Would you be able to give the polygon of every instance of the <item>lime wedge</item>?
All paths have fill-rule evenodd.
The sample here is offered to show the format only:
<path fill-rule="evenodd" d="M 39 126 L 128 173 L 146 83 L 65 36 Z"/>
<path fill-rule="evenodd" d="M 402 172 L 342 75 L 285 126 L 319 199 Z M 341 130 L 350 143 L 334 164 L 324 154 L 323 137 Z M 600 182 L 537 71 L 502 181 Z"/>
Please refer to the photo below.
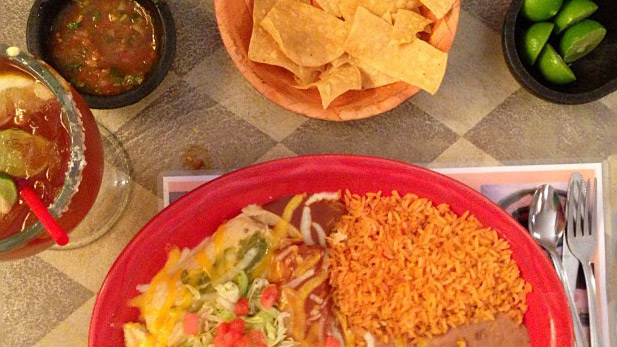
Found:
<path fill-rule="evenodd" d="M 522 52 L 523 57 L 529 65 L 534 65 L 543 48 L 548 40 L 554 27 L 554 24 L 549 22 L 542 22 L 540 23 L 536 23 L 532 25 L 524 32 L 522 42 L 523 47 Z"/>
<path fill-rule="evenodd" d="M 14 205 L 17 201 L 18 194 L 17 189 L 15 183 L 11 177 L 3 173 L 0 173 L 0 215 L 4 215 L 9 213 Z"/>
<path fill-rule="evenodd" d="M 562 6 L 563 0 L 525 0 L 523 4 L 522 11 L 523 16 L 532 21 L 537 22 L 543 21 L 547 20 L 556 15 Z"/>
<path fill-rule="evenodd" d="M 547 44 L 542 51 L 538 60 L 538 65 L 541 73 L 547 81 L 556 84 L 565 84 L 570 83 L 576 80 L 575 75 L 561 57 L 550 44 Z"/>
<path fill-rule="evenodd" d="M 556 33 L 559 34 L 571 26 L 588 17 L 596 11 L 598 7 L 592 0 L 571 0 L 565 4 L 554 19 L 556 26 Z"/>
<path fill-rule="evenodd" d="M 606 29 L 599 23 L 592 20 L 586 19 L 566 30 L 561 39 L 559 47 L 561 55 L 562 55 L 566 63 L 571 63 L 583 57 L 588 54 L 599 45 L 606 35 Z"/>
<path fill-rule="evenodd" d="M 33 176 L 41 172 L 47 167 L 51 152 L 51 145 L 48 140 L 40 136 L 31 134 L 19 129 L 9 129 L 0 131 L 0 162 L 0 171 L 15 177 L 25 178 Z"/>

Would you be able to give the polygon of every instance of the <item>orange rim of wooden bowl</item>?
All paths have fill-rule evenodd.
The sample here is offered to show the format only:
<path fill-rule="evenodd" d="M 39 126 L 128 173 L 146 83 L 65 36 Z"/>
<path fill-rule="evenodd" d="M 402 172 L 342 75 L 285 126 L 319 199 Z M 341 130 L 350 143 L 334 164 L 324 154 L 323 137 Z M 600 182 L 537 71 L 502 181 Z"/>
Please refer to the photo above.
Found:
<path fill-rule="evenodd" d="M 315 88 L 300 90 L 292 86 L 293 77 L 291 73 L 283 68 L 254 62 L 248 58 L 248 44 L 252 30 L 252 0 L 215 0 L 215 10 L 218 27 L 224 44 L 228 53 L 236 66 L 253 87 L 270 100 L 280 106 L 290 111 L 310 118 L 334 121 L 356 120 L 371 117 L 388 111 L 396 107 L 420 91 L 418 87 L 402 82 L 367 90 L 349 91 L 335 99 L 326 110 L 322 108 L 318 93 Z M 458 25 L 460 10 L 460 0 L 457 0 L 448 14 L 433 23 L 431 35 L 428 42 L 444 52 L 449 52 L 453 42 Z M 268 79 L 268 75 L 280 75 L 280 78 Z M 240 35 L 240 31 L 249 32 L 248 37 Z M 286 94 L 278 89 L 287 90 Z M 248 14 L 249 20 L 243 19 Z M 430 18 L 432 14 L 428 13 Z"/>

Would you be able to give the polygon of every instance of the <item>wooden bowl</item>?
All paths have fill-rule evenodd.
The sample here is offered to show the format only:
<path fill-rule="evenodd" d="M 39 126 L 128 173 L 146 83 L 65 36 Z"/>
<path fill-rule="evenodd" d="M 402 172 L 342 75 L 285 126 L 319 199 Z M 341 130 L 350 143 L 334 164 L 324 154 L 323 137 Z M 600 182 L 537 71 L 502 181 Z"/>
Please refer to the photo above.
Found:
<path fill-rule="evenodd" d="M 399 82 L 389 85 L 371 89 L 355 91 L 349 91 L 335 99 L 325 111 L 322 107 L 320 96 L 315 88 L 301 90 L 293 87 L 293 77 L 292 73 L 280 67 L 253 62 L 248 57 L 248 51 L 253 25 L 252 16 L 253 0 L 215 0 L 215 9 L 218 26 L 226 49 L 239 70 L 255 88 L 270 100 L 291 111 L 311 118 L 338 121 L 367 118 L 391 110 L 417 93 L 421 89 L 403 82 Z M 450 12 L 440 20 L 435 21 L 432 25 L 432 32 L 429 41 L 432 45 L 445 52 L 449 51 L 453 41 L 458 24 L 461 2 L 457 0 Z"/>

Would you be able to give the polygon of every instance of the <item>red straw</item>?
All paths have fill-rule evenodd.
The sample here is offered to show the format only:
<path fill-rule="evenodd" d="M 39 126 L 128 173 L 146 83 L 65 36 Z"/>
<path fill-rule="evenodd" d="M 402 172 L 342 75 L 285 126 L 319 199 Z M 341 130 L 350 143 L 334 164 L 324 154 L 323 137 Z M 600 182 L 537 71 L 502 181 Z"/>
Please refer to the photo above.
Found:
<path fill-rule="evenodd" d="M 66 233 L 52 216 L 49 212 L 44 204 L 40 199 L 33 189 L 27 186 L 20 186 L 20 194 L 23 199 L 28 205 L 32 211 L 58 245 L 62 246 L 68 243 L 69 239 Z"/>

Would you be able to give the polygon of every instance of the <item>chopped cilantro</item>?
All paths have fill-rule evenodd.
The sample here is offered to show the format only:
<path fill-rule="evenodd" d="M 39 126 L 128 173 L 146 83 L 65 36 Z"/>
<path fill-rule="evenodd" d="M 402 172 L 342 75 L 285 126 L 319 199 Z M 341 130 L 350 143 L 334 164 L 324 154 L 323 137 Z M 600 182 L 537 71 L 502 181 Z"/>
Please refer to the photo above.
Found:
<path fill-rule="evenodd" d="M 75 21 L 68 23 L 67 26 L 69 29 L 74 29 L 72 30 L 78 29 L 81 25 L 81 23 L 76 21 Z"/>

